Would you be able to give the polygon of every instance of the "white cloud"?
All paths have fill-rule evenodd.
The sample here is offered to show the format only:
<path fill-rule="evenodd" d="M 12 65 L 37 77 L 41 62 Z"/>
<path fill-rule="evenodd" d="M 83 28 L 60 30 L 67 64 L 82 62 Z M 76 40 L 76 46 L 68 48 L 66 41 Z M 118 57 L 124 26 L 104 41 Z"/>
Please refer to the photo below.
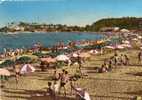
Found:
<path fill-rule="evenodd" d="M 48 2 L 57 2 L 66 1 L 64 0 L 0 0 L 0 4 L 4 3 L 5 2 L 29 2 L 34 1 L 32 2 L 37 1 L 43 2 L 41 1 Z"/>

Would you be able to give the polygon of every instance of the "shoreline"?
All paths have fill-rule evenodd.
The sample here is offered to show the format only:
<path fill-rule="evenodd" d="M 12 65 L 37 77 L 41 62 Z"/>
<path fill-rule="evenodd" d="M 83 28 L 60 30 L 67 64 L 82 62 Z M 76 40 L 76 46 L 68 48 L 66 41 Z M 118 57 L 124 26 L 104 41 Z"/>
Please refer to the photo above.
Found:
<path fill-rule="evenodd" d="M 70 31 L 72 32 L 65 31 L 59 32 L 61 31 L 55 31 L 51 32 L 41 31 L 32 32 L 28 31 L 18 31 L 16 32 L 0 32 L 0 34 L 6 34 L 4 33 L 9 34 L 14 34 L 27 33 L 85 33 L 89 34 L 87 33 L 93 34 L 91 33 L 98 34 L 105 34 L 109 32 L 97 32 L 85 31 L 81 32 L 83 31 Z"/>

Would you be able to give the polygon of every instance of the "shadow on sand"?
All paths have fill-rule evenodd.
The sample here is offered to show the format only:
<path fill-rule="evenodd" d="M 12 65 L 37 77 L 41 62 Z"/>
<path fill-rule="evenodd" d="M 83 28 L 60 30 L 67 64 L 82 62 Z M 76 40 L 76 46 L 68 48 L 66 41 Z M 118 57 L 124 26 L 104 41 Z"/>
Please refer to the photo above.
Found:
<path fill-rule="evenodd" d="M 139 73 L 127 73 L 125 74 L 136 76 L 142 76 L 142 72 L 137 72 Z"/>
<path fill-rule="evenodd" d="M 124 94 L 133 95 L 137 95 L 142 96 L 142 90 L 138 90 L 140 91 L 136 91 L 126 92 L 111 92 L 114 93 Z"/>
<path fill-rule="evenodd" d="M 53 98 L 49 96 L 44 96 L 36 97 L 38 96 L 34 96 L 28 99 L 29 100 L 77 100 L 74 98 L 68 97 L 64 97 L 60 96 L 56 97 L 56 99 Z"/>
<path fill-rule="evenodd" d="M 3 91 L 5 95 L 4 96 L 4 97 L 11 98 L 11 100 L 17 100 L 21 99 L 32 100 L 55 100 L 55 99 L 53 97 L 49 96 L 45 96 L 45 94 L 46 92 L 42 90 L 31 90 L 17 89 L 4 89 Z M 65 96 L 67 97 L 61 96 L 56 96 L 57 99 L 56 100 L 71 100 L 75 100 L 76 99 L 71 97 Z M 8 95 L 8 94 L 12 94 L 13 95 Z"/>

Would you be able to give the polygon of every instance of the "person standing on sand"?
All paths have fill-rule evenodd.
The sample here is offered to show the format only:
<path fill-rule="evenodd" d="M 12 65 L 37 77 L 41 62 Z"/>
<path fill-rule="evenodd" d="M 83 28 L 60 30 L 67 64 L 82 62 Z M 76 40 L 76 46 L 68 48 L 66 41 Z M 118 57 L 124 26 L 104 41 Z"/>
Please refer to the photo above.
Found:
<path fill-rule="evenodd" d="M 63 86 L 64 83 L 62 82 L 65 72 L 64 68 L 62 71 L 62 73 L 59 73 L 59 75 L 60 85 L 61 85 L 59 89 L 59 93 L 60 95 L 60 91 Z"/>
<path fill-rule="evenodd" d="M 141 65 L 142 57 L 142 52 L 141 50 L 138 54 L 138 63 L 140 63 Z"/>
<path fill-rule="evenodd" d="M 50 97 L 54 99 L 52 100 L 56 100 L 55 92 L 52 88 L 52 83 L 50 82 L 48 82 L 47 94 L 46 95 L 52 96 Z"/>
<path fill-rule="evenodd" d="M 58 81 L 59 77 L 59 75 L 56 70 L 55 70 L 53 74 L 53 77 L 52 77 L 54 81 Z"/>
<path fill-rule="evenodd" d="M 114 62 L 116 68 L 118 64 L 118 56 L 115 55 L 114 58 Z"/>
<path fill-rule="evenodd" d="M 20 69 L 19 65 L 15 65 L 15 77 L 16 83 L 18 83 L 20 75 Z"/>
<path fill-rule="evenodd" d="M 83 74 L 81 70 L 82 64 L 82 58 L 80 57 L 80 53 L 77 53 L 78 57 L 77 55 L 77 62 L 79 66 L 79 71 L 81 75 L 82 77 L 83 75 Z"/>
<path fill-rule="evenodd" d="M 66 96 L 66 90 L 65 86 L 66 84 L 69 80 L 68 72 L 64 70 L 63 74 L 61 74 L 61 78 L 60 79 L 61 81 L 60 86 L 61 84 L 59 91 L 59 95 L 60 93 L 60 91 L 63 87 L 64 91 L 64 95 Z"/>
<path fill-rule="evenodd" d="M 110 60 L 108 64 L 108 71 L 112 71 L 113 66 L 112 65 L 112 61 Z"/>
<path fill-rule="evenodd" d="M 125 59 L 125 63 L 123 64 L 128 65 L 129 63 L 129 59 L 127 55 L 124 55 Z"/>

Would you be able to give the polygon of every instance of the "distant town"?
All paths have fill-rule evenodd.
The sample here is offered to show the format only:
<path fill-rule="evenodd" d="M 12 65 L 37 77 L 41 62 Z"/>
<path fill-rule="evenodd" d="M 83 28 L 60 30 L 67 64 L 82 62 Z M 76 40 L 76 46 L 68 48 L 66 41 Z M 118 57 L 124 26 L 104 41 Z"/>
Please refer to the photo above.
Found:
<path fill-rule="evenodd" d="M 15 32 L 117 32 L 126 31 L 126 32 L 130 31 L 137 32 L 141 32 L 142 30 L 142 18 L 130 17 L 125 17 L 121 18 L 108 18 L 99 20 L 94 23 L 90 25 L 87 25 L 83 27 L 79 26 L 71 26 L 59 24 L 43 24 L 35 23 L 19 22 L 17 23 L 13 22 L 9 23 L 5 26 L 1 28 L 0 27 L 0 32 L 6 32 L 4 33 L 10 32 L 14 33 Z"/>
<path fill-rule="evenodd" d="M 0 31 L 1 32 L 66 32 L 64 31 L 68 32 L 79 31 L 83 31 L 85 30 L 84 27 L 76 26 L 70 26 L 58 24 L 45 24 L 31 23 L 21 22 L 17 23 L 11 22 L 13 23 L 10 23 L 6 26 L 1 28 Z"/>

